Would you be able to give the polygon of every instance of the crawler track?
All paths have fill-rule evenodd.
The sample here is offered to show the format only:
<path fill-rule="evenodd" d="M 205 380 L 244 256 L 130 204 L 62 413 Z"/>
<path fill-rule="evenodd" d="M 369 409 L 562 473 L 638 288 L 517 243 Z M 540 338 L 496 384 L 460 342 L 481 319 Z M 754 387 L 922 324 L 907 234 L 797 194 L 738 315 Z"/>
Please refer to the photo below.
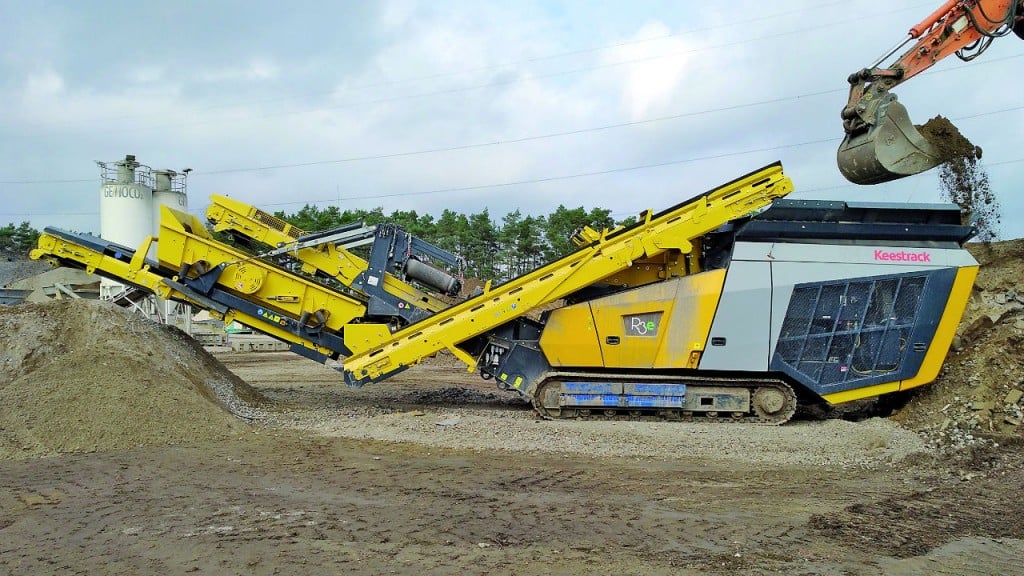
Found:
<path fill-rule="evenodd" d="M 797 406 L 796 394 L 790 385 L 779 379 L 764 379 L 752 380 L 743 378 L 649 375 L 566 372 L 548 373 L 541 383 L 534 388 L 530 401 L 537 413 L 547 419 L 637 420 L 690 421 L 725 423 L 751 423 L 769 425 L 779 425 L 788 421 L 795 413 Z M 552 407 L 550 401 L 546 404 L 541 400 L 552 393 L 552 387 L 558 387 L 562 382 L 581 379 L 598 382 L 642 382 L 686 385 L 688 391 L 698 392 L 707 388 L 746 389 L 750 394 L 749 408 L 744 411 L 732 411 L 696 410 L 677 408 L 644 408 L 609 406 L 605 407 Z"/>

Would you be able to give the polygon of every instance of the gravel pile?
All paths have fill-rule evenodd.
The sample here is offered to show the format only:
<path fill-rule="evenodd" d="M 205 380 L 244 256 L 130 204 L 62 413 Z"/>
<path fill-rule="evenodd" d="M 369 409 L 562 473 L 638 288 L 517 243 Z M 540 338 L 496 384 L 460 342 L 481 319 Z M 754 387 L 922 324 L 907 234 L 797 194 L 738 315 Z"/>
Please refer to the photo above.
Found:
<path fill-rule="evenodd" d="M 203 350 L 195 341 L 176 329 L 157 324 L 108 303 L 85 300 L 67 300 L 0 308 L 0 458 L 38 457 L 63 453 L 119 449 L 156 444 L 175 444 L 238 436 L 250 427 L 229 412 L 248 408 L 250 416 L 262 397 Z"/>
<path fill-rule="evenodd" d="M 13 282 L 26 278 L 37 275 L 52 269 L 50 265 L 45 262 L 33 260 L 23 260 L 7 261 L 0 258 L 0 288 L 4 287 Z"/>

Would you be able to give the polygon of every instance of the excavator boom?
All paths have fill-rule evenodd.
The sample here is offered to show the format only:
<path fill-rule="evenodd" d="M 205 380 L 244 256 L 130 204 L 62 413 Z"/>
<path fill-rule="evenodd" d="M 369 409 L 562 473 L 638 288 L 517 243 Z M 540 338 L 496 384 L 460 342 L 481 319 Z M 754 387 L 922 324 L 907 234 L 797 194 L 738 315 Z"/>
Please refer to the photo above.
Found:
<path fill-rule="evenodd" d="M 987 48 L 993 39 L 1013 33 L 1024 39 L 1024 0 L 949 0 L 910 30 L 907 38 L 870 66 L 852 74 L 848 79 L 850 86 L 849 99 L 841 114 L 846 135 L 837 152 L 838 166 L 844 177 L 855 184 L 876 184 L 924 172 L 950 159 L 948 148 L 943 142 L 932 141 L 913 124 L 906 109 L 890 90 L 921 73 L 949 55 L 955 54 L 965 61 L 973 60 Z M 883 63 L 908 44 L 912 45 L 895 62 L 883 67 Z"/>

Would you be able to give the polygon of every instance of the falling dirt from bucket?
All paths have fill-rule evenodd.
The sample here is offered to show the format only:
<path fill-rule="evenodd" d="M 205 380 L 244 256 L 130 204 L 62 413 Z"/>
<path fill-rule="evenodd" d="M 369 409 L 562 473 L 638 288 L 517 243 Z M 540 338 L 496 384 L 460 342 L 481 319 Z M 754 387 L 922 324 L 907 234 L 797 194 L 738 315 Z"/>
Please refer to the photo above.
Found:
<path fill-rule="evenodd" d="M 918 128 L 921 133 L 938 151 L 944 162 L 939 167 L 940 189 L 946 199 L 960 206 L 964 223 L 973 223 L 978 231 L 977 239 L 990 242 L 998 237 L 998 226 L 1000 222 L 1000 209 L 998 201 L 990 186 L 987 173 L 980 163 L 982 149 L 972 143 L 947 119 L 941 116 L 937 116 Z"/>
<path fill-rule="evenodd" d="M 960 133 L 959 129 L 946 118 L 940 115 L 929 120 L 924 124 L 916 127 L 921 134 L 934 146 L 943 160 L 949 160 L 959 158 L 968 158 L 981 159 L 982 149 L 972 143 Z"/>

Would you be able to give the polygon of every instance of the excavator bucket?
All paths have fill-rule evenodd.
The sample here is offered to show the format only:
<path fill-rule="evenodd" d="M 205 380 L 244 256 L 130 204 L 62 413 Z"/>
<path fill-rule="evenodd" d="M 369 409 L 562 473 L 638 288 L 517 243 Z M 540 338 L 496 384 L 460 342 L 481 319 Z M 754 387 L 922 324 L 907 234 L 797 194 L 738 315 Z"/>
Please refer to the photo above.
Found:
<path fill-rule="evenodd" d="M 880 103 L 876 110 L 875 123 L 870 125 L 866 131 L 852 135 L 848 134 L 839 147 L 837 155 L 839 169 L 848 181 L 863 185 L 876 184 L 901 178 L 923 172 L 940 164 L 944 161 L 936 147 L 925 138 L 912 123 L 904 106 L 893 98 L 887 102 Z"/>

